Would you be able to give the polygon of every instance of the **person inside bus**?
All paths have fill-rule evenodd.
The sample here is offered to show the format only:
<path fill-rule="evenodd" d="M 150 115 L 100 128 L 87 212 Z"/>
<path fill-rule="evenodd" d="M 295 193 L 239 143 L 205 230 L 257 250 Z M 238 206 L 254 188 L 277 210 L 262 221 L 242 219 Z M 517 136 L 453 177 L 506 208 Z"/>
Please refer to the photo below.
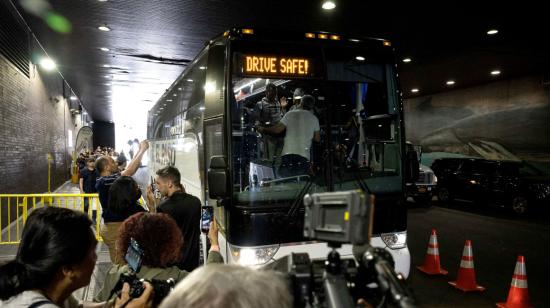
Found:
<path fill-rule="evenodd" d="M 104 224 L 101 229 L 101 235 L 103 238 L 104 242 L 109 248 L 112 263 L 115 262 L 114 256 L 116 256 L 115 251 L 115 241 L 120 224 L 127 216 L 120 217 L 120 215 L 113 214 L 109 209 L 110 188 L 114 181 L 121 176 L 132 176 L 140 166 L 142 157 L 149 147 L 149 141 L 145 140 L 140 143 L 139 150 L 134 157 L 125 170 L 121 172 L 118 171 L 118 166 L 114 159 L 108 155 L 103 155 L 96 159 L 96 168 L 99 174 L 99 177 L 96 181 L 96 189 L 98 193 L 100 202 L 102 209 L 102 215 L 104 222 Z"/>
<path fill-rule="evenodd" d="M 201 201 L 196 197 L 186 193 L 181 181 L 181 176 L 178 169 L 168 165 L 167 167 L 160 169 L 156 172 L 155 181 L 159 192 L 164 198 L 156 208 L 158 212 L 165 213 L 171 216 L 175 220 L 183 235 L 185 244 L 181 249 L 182 257 L 181 261 L 176 264 L 180 269 L 190 272 L 199 266 L 200 246 L 200 235 Z M 148 204 L 154 205 L 158 202 L 154 197 L 152 188 L 149 185 L 147 193 Z"/>
<path fill-rule="evenodd" d="M 260 129 L 273 127 L 279 123 L 283 115 L 283 111 L 280 103 L 277 98 L 277 87 L 272 83 L 267 83 L 266 88 L 265 97 L 256 103 L 250 113 L 249 119 L 253 122 L 256 122 L 256 130 Z M 263 155 L 264 158 L 274 163 L 276 159 L 280 157 L 283 144 L 283 138 L 280 133 L 270 132 L 264 136 L 265 149 Z"/>
<path fill-rule="evenodd" d="M 161 304 L 159 308 L 190 308 L 195 307 L 226 308 L 291 308 L 293 304 L 293 298 L 282 275 L 273 271 L 261 270 L 255 270 L 244 266 L 232 265 L 212 264 L 200 268 L 195 271 L 177 285 Z"/>
<path fill-rule="evenodd" d="M 301 98 L 306 94 L 304 90 L 301 88 L 296 88 L 293 93 L 293 95 L 292 102 L 289 102 L 284 95 L 281 99 L 281 104 L 282 108 L 285 113 L 292 110 L 295 110 L 300 103 Z"/>
<path fill-rule="evenodd" d="M 118 257 L 122 258 L 126 254 L 132 238 L 136 241 L 143 252 L 140 269 L 136 274 L 139 279 L 152 280 L 152 279 L 163 280 L 173 279 L 178 282 L 185 278 L 189 272 L 172 265 L 179 260 L 183 246 L 187 245 L 174 219 L 167 214 L 161 213 L 144 213 L 134 214 L 122 223 L 117 242 L 117 248 Z M 131 272 L 130 266 L 125 265 L 113 265 L 106 274 L 105 279 L 100 291 L 94 296 L 94 301 L 106 301 L 114 294 L 113 290 L 122 274 Z M 223 263 L 223 258 L 219 252 L 218 235 L 215 219 L 211 224 L 208 236 L 212 244 L 208 256 L 207 263 Z"/>
<path fill-rule="evenodd" d="M 27 220 L 21 236 L 21 240 L 15 259 L 0 267 L 0 307 L 35 307 L 46 308 L 107 307 L 118 307 L 125 306 L 129 308 L 148 307 L 148 303 L 152 296 L 152 287 L 149 283 L 145 283 L 145 291 L 140 298 L 135 299 L 125 304 L 129 299 L 129 287 L 127 283 L 123 291 L 123 297 L 107 303 L 81 303 L 71 294 L 76 290 L 89 284 L 97 259 L 96 249 L 97 241 L 91 228 L 92 222 L 84 213 L 65 208 L 49 207 L 43 207 L 32 211 Z"/>
<path fill-rule="evenodd" d="M 279 171 L 279 176 L 284 177 L 288 177 L 298 175 L 308 174 L 311 158 L 310 151 L 312 144 L 312 140 L 316 142 L 321 142 L 319 121 L 312 111 L 316 100 L 310 95 L 304 95 L 295 110 L 290 111 L 283 117 L 279 123 L 274 126 L 259 129 L 259 133 L 280 133 L 286 130 L 282 155 L 281 165 Z"/>

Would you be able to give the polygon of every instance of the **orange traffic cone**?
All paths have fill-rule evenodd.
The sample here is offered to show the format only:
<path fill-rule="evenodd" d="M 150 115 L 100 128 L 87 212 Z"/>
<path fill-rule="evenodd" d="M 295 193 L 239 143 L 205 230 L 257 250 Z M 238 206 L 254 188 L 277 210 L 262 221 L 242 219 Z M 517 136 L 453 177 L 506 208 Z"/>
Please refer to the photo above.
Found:
<path fill-rule="evenodd" d="M 517 261 L 508 296 L 506 303 L 496 303 L 497 307 L 504 308 L 526 308 L 533 307 L 531 303 L 529 298 L 527 281 L 526 268 L 525 263 L 524 256 L 519 255 Z"/>
<path fill-rule="evenodd" d="M 417 266 L 418 269 L 423 272 L 430 275 L 446 275 L 448 272 L 440 267 L 440 260 L 438 246 L 436 230 L 432 229 L 427 251 L 425 258 L 424 264 L 421 266 Z"/>
<path fill-rule="evenodd" d="M 460 264 L 460 267 L 458 272 L 458 276 L 456 281 L 449 282 L 452 286 L 465 292 L 472 291 L 483 291 L 486 289 L 484 287 L 477 285 L 475 275 L 472 247 L 470 240 L 466 240 Z"/>

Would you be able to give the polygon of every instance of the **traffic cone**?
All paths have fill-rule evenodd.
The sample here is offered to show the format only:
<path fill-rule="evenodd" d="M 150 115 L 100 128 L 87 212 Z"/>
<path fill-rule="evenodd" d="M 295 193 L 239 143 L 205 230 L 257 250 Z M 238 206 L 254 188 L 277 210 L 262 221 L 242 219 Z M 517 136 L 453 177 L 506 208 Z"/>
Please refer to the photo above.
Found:
<path fill-rule="evenodd" d="M 458 272 L 458 276 L 456 281 L 449 282 L 452 286 L 465 292 L 474 291 L 483 291 L 486 289 L 484 287 L 477 285 L 475 275 L 472 247 L 470 240 L 466 240 L 460 264 L 460 267 Z"/>
<path fill-rule="evenodd" d="M 446 275 L 448 272 L 440 267 L 440 260 L 438 246 L 436 230 L 432 229 L 426 254 L 424 264 L 421 266 L 417 266 L 418 269 L 423 272 L 430 275 Z"/>
<path fill-rule="evenodd" d="M 515 269 L 506 303 L 496 303 L 497 307 L 504 308 L 526 308 L 533 307 L 531 303 L 529 298 L 527 280 L 526 269 L 524 257 L 525 256 L 519 255 L 517 260 Z"/>

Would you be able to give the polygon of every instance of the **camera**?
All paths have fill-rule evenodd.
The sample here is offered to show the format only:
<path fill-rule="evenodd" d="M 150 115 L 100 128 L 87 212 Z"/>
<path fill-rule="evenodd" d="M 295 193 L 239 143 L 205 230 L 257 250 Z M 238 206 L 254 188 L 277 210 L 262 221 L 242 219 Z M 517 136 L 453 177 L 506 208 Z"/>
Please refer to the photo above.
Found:
<path fill-rule="evenodd" d="M 114 288 L 112 293 L 122 290 L 123 284 L 128 283 L 130 287 L 129 294 L 130 298 L 137 298 L 141 296 L 144 291 L 144 287 L 143 282 L 146 280 L 137 278 L 136 273 L 122 273 Z M 158 306 L 163 299 L 168 295 L 175 286 L 176 283 L 174 279 L 171 278 L 166 280 L 155 279 L 147 280 L 153 287 L 154 297 L 153 302 L 153 306 Z"/>
<path fill-rule="evenodd" d="M 414 296 L 406 285 L 402 276 L 395 273 L 393 260 L 390 253 L 382 248 L 373 247 L 369 245 L 372 229 L 372 222 L 375 200 L 374 195 L 365 195 L 361 190 L 321 193 L 304 196 L 305 211 L 303 232 L 305 237 L 326 242 L 332 249 L 325 260 L 310 260 L 308 253 L 294 253 L 267 265 L 263 269 L 273 270 L 281 273 L 287 277 L 294 300 L 294 307 L 355 307 L 358 300 L 362 299 L 376 306 L 383 306 L 389 300 L 399 307 L 416 308 Z M 337 249 L 344 243 L 354 244 L 354 259 L 341 259 Z"/>
<path fill-rule="evenodd" d="M 304 224 L 304 236 L 308 238 L 324 241 L 331 243 L 349 243 L 359 245 L 369 243 L 372 231 L 372 220 L 374 205 L 374 195 L 367 196 L 359 191 L 343 191 L 339 192 L 319 193 L 311 195 L 307 194 L 304 198 L 305 211 Z"/>
<path fill-rule="evenodd" d="M 129 246 L 125 258 L 125 259 L 130 269 L 130 273 L 122 273 L 119 278 L 119 279 L 111 291 L 110 298 L 117 292 L 121 291 L 124 283 L 128 283 L 130 287 L 129 294 L 131 298 L 136 298 L 142 295 L 144 291 L 144 287 L 143 282 L 146 280 L 138 278 L 136 274 L 140 271 L 144 253 L 135 239 L 131 237 Z M 171 278 L 166 280 L 156 279 L 147 280 L 153 286 L 154 294 L 153 305 L 156 306 L 167 296 L 174 287 L 176 283 L 174 279 Z"/>

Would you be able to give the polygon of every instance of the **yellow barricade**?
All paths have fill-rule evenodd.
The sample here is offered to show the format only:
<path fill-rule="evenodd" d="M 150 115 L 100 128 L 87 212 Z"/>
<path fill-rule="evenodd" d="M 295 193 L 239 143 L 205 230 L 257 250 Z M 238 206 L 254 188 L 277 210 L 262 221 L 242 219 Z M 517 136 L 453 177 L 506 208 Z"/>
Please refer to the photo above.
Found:
<path fill-rule="evenodd" d="M 29 213 L 36 208 L 47 206 L 62 207 L 84 212 L 85 199 L 89 203 L 87 214 L 94 222 L 94 232 L 98 241 L 102 241 L 100 233 L 101 208 L 97 193 L 91 194 L 65 194 L 51 193 L 49 194 L 0 194 L 0 245 L 7 244 L 18 244 L 20 240 L 22 230 Z"/>

